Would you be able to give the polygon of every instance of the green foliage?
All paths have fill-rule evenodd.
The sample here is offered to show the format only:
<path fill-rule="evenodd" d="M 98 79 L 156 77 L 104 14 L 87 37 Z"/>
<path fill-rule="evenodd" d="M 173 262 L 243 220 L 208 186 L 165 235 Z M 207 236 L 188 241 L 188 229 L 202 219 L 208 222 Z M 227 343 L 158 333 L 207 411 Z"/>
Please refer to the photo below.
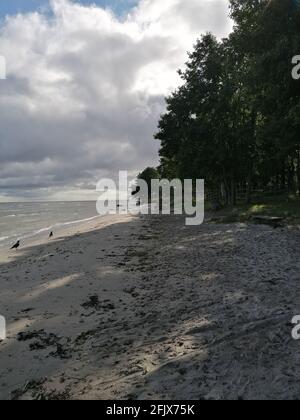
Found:
<path fill-rule="evenodd" d="M 146 201 L 151 199 L 151 195 L 152 191 L 151 181 L 155 179 L 160 179 L 160 175 L 159 171 L 155 168 L 148 167 L 138 175 L 138 179 L 144 180 L 147 183 L 148 187 L 148 197 L 141 197 L 142 202 Z"/>
<path fill-rule="evenodd" d="M 159 173 L 157 169 L 148 167 L 142 172 L 138 175 L 138 179 L 145 180 L 149 188 L 151 185 L 151 180 L 154 179 L 159 179 Z"/>
<path fill-rule="evenodd" d="M 190 55 L 184 71 L 179 71 L 184 82 L 182 86 L 166 99 L 167 111 L 161 118 L 155 138 L 161 142 L 160 154 L 161 162 L 159 170 L 163 177 L 196 178 L 204 178 L 208 187 L 222 191 L 225 203 L 235 204 L 237 185 L 246 185 L 249 200 L 251 188 L 264 186 L 287 189 L 295 192 L 300 190 L 300 141 L 298 133 L 300 129 L 300 83 L 291 78 L 291 60 L 294 55 L 300 54 L 300 8 L 294 0 L 230 0 L 231 15 L 235 22 L 234 30 L 227 39 L 219 41 L 211 34 L 206 34 L 199 39 Z"/>
<path fill-rule="evenodd" d="M 222 218 L 222 222 L 245 222 L 251 220 L 255 216 L 281 217 L 290 223 L 299 223 L 300 219 L 300 199 L 298 196 L 285 194 L 277 196 L 263 197 L 259 199 L 255 199 L 254 203 L 247 205 L 240 203 L 233 207 L 229 207 L 221 214 Z"/>

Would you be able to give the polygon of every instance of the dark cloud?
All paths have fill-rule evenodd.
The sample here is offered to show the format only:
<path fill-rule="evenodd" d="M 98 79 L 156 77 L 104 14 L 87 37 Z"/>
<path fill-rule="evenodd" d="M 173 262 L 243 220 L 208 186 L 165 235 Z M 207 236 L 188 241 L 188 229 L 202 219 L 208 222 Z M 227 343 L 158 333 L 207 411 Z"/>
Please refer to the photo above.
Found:
<path fill-rule="evenodd" d="M 64 197 L 71 197 L 74 190 L 79 195 L 91 190 L 100 176 L 115 176 L 119 170 L 128 170 L 134 173 L 146 166 L 157 164 L 157 152 L 159 145 L 153 138 L 159 116 L 164 109 L 164 96 L 178 85 L 179 81 L 176 71 L 186 61 L 186 52 L 201 33 L 210 29 L 217 30 L 220 37 L 230 29 L 226 13 L 227 2 L 223 0 L 150 0 L 142 0 L 127 19 L 119 20 L 108 11 L 98 8 L 84 7 L 66 0 L 52 0 L 53 14 L 51 19 L 38 13 L 8 18 L 0 30 L 0 53 L 6 57 L 8 65 L 8 80 L 0 82 L 0 197 Z"/>

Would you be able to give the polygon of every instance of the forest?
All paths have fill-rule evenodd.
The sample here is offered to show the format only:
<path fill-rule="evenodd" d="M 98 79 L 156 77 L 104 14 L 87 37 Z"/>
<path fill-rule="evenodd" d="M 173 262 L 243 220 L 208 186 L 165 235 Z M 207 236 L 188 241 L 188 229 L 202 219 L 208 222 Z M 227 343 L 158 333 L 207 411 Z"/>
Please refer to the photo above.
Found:
<path fill-rule="evenodd" d="M 158 169 L 160 177 L 170 179 L 205 179 L 206 188 L 219 194 L 225 203 L 235 205 L 238 190 L 245 189 L 245 201 L 250 202 L 252 191 L 262 189 L 284 191 L 300 195 L 300 81 L 292 77 L 295 66 L 295 56 L 300 55 L 300 0 L 230 0 L 230 15 L 234 22 L 234 29 L 227 38 L 220 40 L 211 33 L 204 34 L 197 41 L 189 55 L 185 69 L 179 71 L 183 84 L 166 99 L 167 109 L 160 119 L 155 139 L 160 141 L 160 165 Z"/>

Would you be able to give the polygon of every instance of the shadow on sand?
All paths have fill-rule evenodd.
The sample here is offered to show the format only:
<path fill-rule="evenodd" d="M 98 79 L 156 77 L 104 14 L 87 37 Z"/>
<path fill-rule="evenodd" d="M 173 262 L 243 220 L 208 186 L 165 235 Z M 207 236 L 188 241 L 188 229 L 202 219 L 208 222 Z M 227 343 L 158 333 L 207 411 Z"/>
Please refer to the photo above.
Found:
<path fill-rule="evenodd" d="M 299 373 L 296 369 L 300 361 L 299 344 L 291 339 L 291 320 L 295 313 L 300 313 L 299 256 L 299 237 L 292 230 L 276 231 L 268 227 L 236 224 L 228 225 L 205 224 L 198 227 L 185 227 L 183 218 L 178 216 L 138 217 L 128 222 L 111 225 L 95 231 L 19 251 L 13 260 L 0 266 L 1 276 L 0 310 L 8 322 L 8 340 L 0 344 L 0 397 L 4 399 L 17 398 L 52 399 L 233 399 L 299 398 L 300 389 Z"/>

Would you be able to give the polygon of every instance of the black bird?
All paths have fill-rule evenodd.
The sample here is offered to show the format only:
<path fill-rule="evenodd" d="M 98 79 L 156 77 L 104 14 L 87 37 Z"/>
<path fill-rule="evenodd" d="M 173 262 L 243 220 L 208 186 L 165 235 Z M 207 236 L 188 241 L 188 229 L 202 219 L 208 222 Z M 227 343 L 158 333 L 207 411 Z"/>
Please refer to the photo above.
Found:
<path fill-rule="evenodd" d="M 54 235 L 52 231 L 49 235 L 49 239 L 53 238 Z"/>
<path fill-rule="evenodd" d="M 20 241 L 18 240 L 16 244 L 11 248 L 11 250 L 14 249 L 18 249 L 20 246 Z"/>

